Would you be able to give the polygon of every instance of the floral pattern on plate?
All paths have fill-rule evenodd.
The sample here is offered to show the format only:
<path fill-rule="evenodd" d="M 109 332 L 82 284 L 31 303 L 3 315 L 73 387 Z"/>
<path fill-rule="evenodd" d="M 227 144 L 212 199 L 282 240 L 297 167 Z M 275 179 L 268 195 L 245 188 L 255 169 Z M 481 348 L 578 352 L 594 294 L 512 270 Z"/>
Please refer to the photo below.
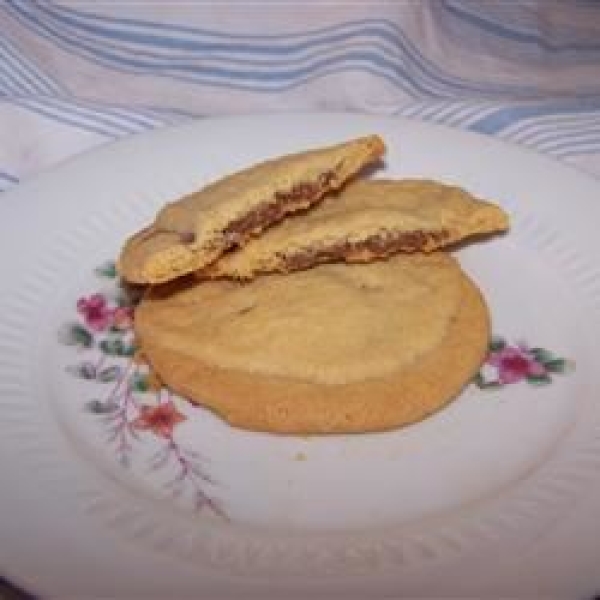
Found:
<path fill-rule="evenodd" d="M 134 308 L 139 299 L 139 290 L 125 286 L 118 280 L 114 263 L 109 262 L 94 270 L 97 275 L 115 284 L 110 292 L 97 292 L 79 299 L 76 304 L 77 319 L 64 325 L 59 331 L 60 342 L 78 349 L 81 360 L 66 367 L 67 372 L 75 377 L 108 387 L 101 397 L 84 401 L 83 408 L 97 418 L 106 431 L 106 440 L 122 467 L 129 468 L 136 457 L 136 444 L 141 443 L 144 436 L 151 438 L 155 449 L 146 466 L 152 471 L 168 469 L 175 474 L 164 485 L 166 491 L 174 498 L 186 493 L 192 496 L 195 509 L 207 509 L 222 517 L 227 517 L 219 503 L 207 492 L 208 485 L 215 483 L 204 469 L 198 453 L 182 446 L 178 441 L 177 427 L 188 418 L 177 406 L 178 399 L 160 387 L 144 364 L 137 360 L 133 329 Z"/>
<path fill-rule="evenodd" d="M 182 400 L 161 387 L 143 363 L 137 359 L 133 329 L 134 309 L 140 298 L 140 290 L 120 282 L 114 262 L 108 262 L 94 270 L 97 276 L 111 282 L 110 292 L 98 292 L 79 298 L 76 304 L 77 318 L 60 328 L 59 337 L 60 343 L 77 348 L 82 359 L 78 362 L 67 366 L 66 371 L 72 376 L 108 387 L 101 397 L 86 400 L 82 406 L 88 413 L 97 417 L 107 433 L 107 443 L 114 451 L 115 457 L 123 468 L 129 468 L 135 459 L 136 444 L 141 442 L 143 436 L 150 437 L 155 448 L 146 465 L 151 471 L 170 468 L 173 475 L 164 485 L 166 492 L 173 497 L 179 497 L 185 492 L 191 495 L 195 510 L 207 509 L 226 519 L 227 515 L 217 501 L 206 491 L 214 482 L 204 468 L 199 454 L 182 446 L 178 441 L 177 427 L 188 419 L 178 406 Z M 472 382 L 480 389 L 496 389 L 524 381 L 533 385 L 551 384 L 553 375 L 568 373 L 575 367 L 571 361 L 556 356 L 544 348 L 530 346 L 523 342 L 512 344 L 500 337 L 492 337 L 485 363 Z"/>
<path fill-rule="evenodd" d="M 483 367 L 474 379 L 474 383 L 481 389 L 497 389 L 509 384 L 513 384 L 524 381 L 532 385 L 545 385 L 552 382 L 552 375 L 569 373 L 576 367 L 572 361 L 556 356 L 547 349 L 539 347 L 532 347 L 523 341 L 511 345 L 503 337 L 494 336 L 490 341 L 487 358 Z"/>

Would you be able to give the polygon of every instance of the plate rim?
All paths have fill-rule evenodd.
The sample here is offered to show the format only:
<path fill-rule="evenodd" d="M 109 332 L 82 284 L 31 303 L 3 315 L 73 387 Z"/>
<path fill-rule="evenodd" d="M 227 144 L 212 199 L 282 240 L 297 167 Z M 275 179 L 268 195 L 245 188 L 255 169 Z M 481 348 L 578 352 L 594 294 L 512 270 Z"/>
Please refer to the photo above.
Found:
<path fill-rule="evenodd" d="M 507 144 L 502 141 L 481 134 L 470 132 L 466 132 L 448 127 L 444 127 L 429 123 L 418 122 L 419 126 L 423 126 L 431 130 L 449 130 L 461 136 L 474 136 L 478 139 L 482 139 L 491 142 L 495 145 L 499 144 L 504 147 L 508 146 L 512 148 L 528 154 L 533 154 L 553 163 L 560 165 L 561 169 L 567 169 L 572 170 L 577 177 L 591 177 L 570 165 L 566 165 L 548 157 L 543 157 L 534 153 L 529 150 L 524 150 L 520 147 L 514 144 Z M 40 174 L 31 185 L 36 186 L 42 185 L 47 177 L 55 177 L 60 176 L 61 171 L 77 168 L 77 166 L 82 160 L 91 161 L 97 160 L 98 150 L 93 150 L 85 153 L 86 156 L 79 156 L 66 162 L 59 168 L 51 170 L 49 174 Z M 389 117 L 369 116 L 368 119 L 374 122 L 388 122 L 392 121 L 400 127 L 402 122 L 408 122 L 414 125 L 415 121 L 410 119 L 395 117 Z M 250 117 L 221 117 L 209 120 L 212 122 L 220 121 L 218 122 L 237 120 L 256 120 L 257 114 Z M 334 114 L 345 119 L 353 119 L 357 117 L 343 113 L 320 113 L 320 118 L 329 118 Z M 23 187 L 19 186 L 14 192 L 10 191 L 5 194 L 9 195 L 23 195 L 27 196 L 27 191 L 23 192 L 28 184 L 24 182 Z M 198 123 L 205 124 L 208 119 L 202 119 L 191 124 L 186 124 L 170 129 L 177 129 L 181 128 L 186 130 L 192 126 L 196 127 Z M 143 137 L 151 136 L 157 132 L 150 132 L 134 137 L 139 138 L 135 143 L 139 143 L 139 139 Z M 117 144 L 125 144 L 129 142 L 129 138 L 110 145 L 112 149 Z M 111 153 L 115 151 L 106 147 L 99 150 L 103 153 Z M 299 113 L 300 116 L 309 117 L 314 117 L 315 113 Z M 270 120 L 271 116 L 267 115 L 259 118 Z M 6 203 L 0 201 L 0 212 Z M 597 206 L 598 213 L 600 216 L 600 206 Z M 595 186 L 598 183 L 592 178 Z M 0 219 L 0 223 L 7 220 L 5 219 Z M 0 327 L 4 324 L 0 319 Z M 20 578 L 12 577 L 16 581 Z M 290 117 L 289 113 L 286 117 Z"/>

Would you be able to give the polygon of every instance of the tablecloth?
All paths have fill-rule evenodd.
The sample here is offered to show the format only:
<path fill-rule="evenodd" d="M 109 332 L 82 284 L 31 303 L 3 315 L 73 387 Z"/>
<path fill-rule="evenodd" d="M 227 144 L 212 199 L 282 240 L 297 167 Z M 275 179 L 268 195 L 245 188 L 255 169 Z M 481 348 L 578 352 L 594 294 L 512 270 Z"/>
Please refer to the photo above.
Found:
<path fill-rule="evenodd" d="M 124 0 L 63 0 L 52 2 L 28 0 L 0 0 L 0 191 L 8 189 L 67 158 L 94 147 L 145 131 L 212 115 L 298 111 L 348 111 L 411 117 L 483 133 L 530 147 L 600 177 L 600 4 L 597 0 L 481 1 L 462 0 L 360 1 L 164 2 Z"/>
<path fill-rule="evenodd" d="M 164 2 L 123 0 L 64 0 L 53 2 L 26 0 L 0 0 L 0 189 L 8 189 L 36 173 L 84 150 L 139 132 L 210 115 L 288 111 L 352 111 L 412 117 L 484 133 L 525 145 L 600 176 L 600 2 L 592 0 L 486 1 L 457 0 L 361 1 Z"/>

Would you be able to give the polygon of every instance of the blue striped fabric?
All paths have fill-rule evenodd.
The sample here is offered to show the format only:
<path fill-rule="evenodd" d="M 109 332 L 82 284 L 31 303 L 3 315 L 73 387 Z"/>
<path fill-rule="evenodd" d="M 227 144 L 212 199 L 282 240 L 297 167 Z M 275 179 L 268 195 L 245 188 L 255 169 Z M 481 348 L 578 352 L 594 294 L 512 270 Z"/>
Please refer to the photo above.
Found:
<path fill-rule="evenodd" d="M 0 191 L 7 189 L 13 185 L 17 184 L 19 181 L 19 179 L 11 174 L 0 171 Z"/>
<path fill-rule="evenodd" d="M 281 0 L 267 3 L 160 3 L 5 0 L 0 5 L 0 130 L 9 142 L 0 155 L 0 191 L 18 183 L 20 179 L 71 154 L 120 137 L 206 115 L 301 110 L 346 110 L 413 117 L 496 136 L 542 151 L 600 175 L 600 3 L 583 0 L 531 0 L 520 2 L 460 0 L 423 0 L 419 2 L 327 3 L 300 4 Z"/>
<path fill-rule="evenodd" d="M 2 94 L 17 93 L 61 94 L 65 89 L 56 81 L 47 76 L 43 71 L 36 66 L 34 62 L 28 59 L 25 53 L 21 52 L 6 38 L 0 38 L 0 67 L 3 77 Z"/>
<path fill-rule="evenodd" d="M 518 10 L 508 2 L 489 2 L 483 3 L 459 2 L 447 0 L 439 3 L 438 9 L 442 12 L 441 21 L 445 18 L 462 26 L 466 24 L 474 31 L 483 31 L 494 37 L 518 44 L 518 46 L 506 45 L 504 49 L 519 52 L 546 52 L 559 53 L 560 58 L 570 60 L 597 60 L 600 54 L 600 42 L 597 36 L 597 28 L 590 26 L 590 22 L 584 22 L 582 26 L 577 27 L 570 21 L 565 19 L 558 27 L 545 19 L 545 14 L 553 14 L 546 4 L 547 13 L 541 10 L 541 3 L 522 3 Z"/>

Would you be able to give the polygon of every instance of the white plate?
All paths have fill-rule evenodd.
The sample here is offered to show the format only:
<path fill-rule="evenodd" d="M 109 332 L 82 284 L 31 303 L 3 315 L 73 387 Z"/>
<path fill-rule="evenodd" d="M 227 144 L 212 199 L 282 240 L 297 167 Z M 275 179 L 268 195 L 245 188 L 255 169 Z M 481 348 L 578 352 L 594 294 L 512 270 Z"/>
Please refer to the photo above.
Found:
<path fill-rule="evenodd" d="M 0 299 L 0 476 L 0 563 L 10 576 L 44 595 L 83 597 L 198 597 L 242 593 L 282 595 L 316 593 L 500 596 L 550 593 L 576 595 L 600 590 L 596 566 L 600 512 L 600 416 L 595 342 L 600 334 L 600 271 L 597 265 L 596 231 L 600 216 L 600 186 L 582 174 L 544 158 L 483 137 L 400 119 L 328 114 L 209 119 L 178 128 L 135 137 L 75 159 L 2 196 L 0 204 L 0 243 L 4 292 Z M 129 359 L 113 353 L 127 348 L 129 333 L 98 331 L 90 338 L 72 325 L 85 325 L 76 300 L 100 291 L 108 303 L 107 320 L 113 313 L 116 280 L 94 270 L 114 258 L 124 237 L 145 223 L 158 206 L 221 175 L 263 158 L 372 132 L 381 133 L 389 147 L 385 166 L 377 175 L 433 177 L 458 184 L 502 204 L 512 215 L 511 234 L 460 249 L 458 259 L 483 289 L 492 311 L 495 332 L 513 346 L 522 341 L 574 362 L 576 370 L 550 374 L 551 382 L 540 386 L 524 380 L 486 391 L 472 384 L 450 407 L 420 424 L 386 434 L 316 438 L 271 436 L 232 429 L 204 410 L 134 389 L 128 396 L 128 384 L 143 385 Z M 158 399 L 185 419 L 148 430 Z M 484 377 L 493 379 L 498 373 L 489 366 Z"/>

